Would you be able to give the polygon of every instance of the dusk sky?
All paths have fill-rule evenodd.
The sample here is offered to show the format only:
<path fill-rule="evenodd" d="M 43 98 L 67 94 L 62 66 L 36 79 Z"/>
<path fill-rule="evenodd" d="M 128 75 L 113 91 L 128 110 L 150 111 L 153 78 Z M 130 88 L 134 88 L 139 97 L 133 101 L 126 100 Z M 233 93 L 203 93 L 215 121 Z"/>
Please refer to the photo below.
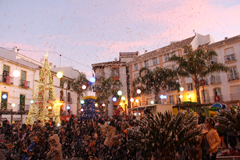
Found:
<path fill-rule="evenodd" d="M 49 50 L 49 61 L 60 68 L 60 56 L 53 52 L 56 52 L 70 59 L 61 58 L 61 66 L 71 66 L 79 71 L 84 72 L 90 77 L 91 73 L 91 64 L 108 61 L 112 61 L 119 56 L 119 52 L 134 51 L 139 51 L 142 55 L 144 50 L 151 51 L 169 44 L 170 42 L 185 39 L 194 35 L 193 30 L 202 35 L 211 34 L 215 41 L 221 40 L 225 37 L 232 37 L 240 34 L 240 0 L 0 0 L 0 47 L 11 49 L 14 45 L 20 49 L 19 53 L 26 55 L 39 61 L 43 58 L 46 51 Z"/>

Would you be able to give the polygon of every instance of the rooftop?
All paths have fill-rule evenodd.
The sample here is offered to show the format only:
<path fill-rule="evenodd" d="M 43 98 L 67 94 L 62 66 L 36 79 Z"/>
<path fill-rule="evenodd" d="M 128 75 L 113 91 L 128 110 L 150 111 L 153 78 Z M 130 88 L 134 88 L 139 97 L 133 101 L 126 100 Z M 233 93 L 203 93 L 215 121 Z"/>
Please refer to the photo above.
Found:
<path fill-rule="evenodd" d="M 160 55 L 166 53 L 172 52 L 178 50 L 180 48 L 181 48 L 186 45 L 190 45 L 193 40 L 196 37 L 195 36 L 188 38 L 181 41 L 177 41 L 173 43 L 172 43 L 169 45 L 155 50 L 144 54 L 137 57 L 128 63 L 130 64 L 134 63 L 148 59 L 156 57 L 158 55 Z"/>

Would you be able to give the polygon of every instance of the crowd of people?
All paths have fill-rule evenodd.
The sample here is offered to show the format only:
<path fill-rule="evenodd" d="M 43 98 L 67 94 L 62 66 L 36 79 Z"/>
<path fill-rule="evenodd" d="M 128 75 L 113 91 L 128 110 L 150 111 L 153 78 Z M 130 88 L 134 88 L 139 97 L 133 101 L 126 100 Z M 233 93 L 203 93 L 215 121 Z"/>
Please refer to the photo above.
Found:
<path fill-rule="evenodd" d="M 32 126 L 30 125 L 16 123 L 12 125 L 10 125 L 8 120 L 4 120 L 3 125 L 0 129 L 1 136 L 0 138 L 1 142 L 0 143 L 3 150 L 4 148 L 4 155 L 0 155 L 6 157 L 7 160 L 17 159 L 28 160 L 30 159 L 35 160 L 48 159 L 57 160 L 68 159 L 74 157 L 80 157 L 85 160 L 95 160 L 99 159 L 110 160 L 120 160 L 145 159 L 147 158 L 140 154 L 133 148 L 128 148 L 128 135 L 126 129 L 137 126 L 134 116 L 131 120 L 124 120 L 116 118 L 105 119 L 103 118 L 96 118 L 89 120 L 81 120 L 72 116 L 68 122 L 62 121 L 61 125 L 57 126 L 53 121 L 46 123 L 43 127 L 40 121 L 36 121 Z M 176 151 L 176 159 L 183 160 L 187 159 L 191 160 L 204 159 L 216 159 L 216 155 L 218 151 L 218 148 L 221 144 L 221 140 L 217 132 L 214 128 L 215 123 L 212 118 L 207 118 L 200 142 L 196 144 L 190 144 L 196 147 L 189 147 L 181 148 Z"/>

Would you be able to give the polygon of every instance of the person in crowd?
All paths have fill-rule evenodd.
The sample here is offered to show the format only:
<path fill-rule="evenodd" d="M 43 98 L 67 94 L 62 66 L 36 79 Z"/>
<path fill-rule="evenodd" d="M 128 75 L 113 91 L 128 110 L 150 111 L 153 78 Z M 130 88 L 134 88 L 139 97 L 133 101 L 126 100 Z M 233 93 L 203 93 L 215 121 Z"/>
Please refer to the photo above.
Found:
<path fill-rule="evenodd" d="M 229 134 L 229 141 L 230 145 L 233 150 L 236 150 L 237 142 L 237 135 L 238 137 L 237 132 L 235 129 L 230 136 Z"/>
<path fill-rule="evenodd" d="M 59 142 L 59 138 L 57 134 L 55 134 L 49 138 L 50 150 L 47 154 L 46 159 L 49 160 L 63 160 L 62 153 L 62 147 L 60 143 Z"/>
<path fill-rule="evenodd" d="M 35 160 L 36 158 L 36 160 L 40 158 L 40 147 L 38 143 L 39 143 L 39 138 L 38 136 L 34 136 L 34 140 L 28 148 L 29 149 L 24 148 L 23 151 L 25 153 L 24 156 L 22 160 L 27 160 L 31 159 Z"/>
<path fill-rule="evenodd" d="M 208 150 L 207 155 L 207 159 L 210 160 L 216 160 L 216 156 L 218 151 L 218 146 L 220 145 L 221 141 L 219 136 L 217 132 L 214 128 L 215 124 L 215 122 L 213 118 L 209 117 L 208 119 L 207 117 L 205 124 L 206 122 L 206 126 L 208 130 L 208 133 L 206 134 L 206 138 L 210 148 Z"/>
<path fill-rule="evenodd" d="M 112 147 L 111 140 L 114 135 L 115 137 L 116 131 L 115 125 L 115 121 L 113 118 L 110 122 L 109 126 L 107 127 L 107 131 L 106 138 L 104 142 L 104 159 L 109 160 L 111 156 L 111 145 Z"/>

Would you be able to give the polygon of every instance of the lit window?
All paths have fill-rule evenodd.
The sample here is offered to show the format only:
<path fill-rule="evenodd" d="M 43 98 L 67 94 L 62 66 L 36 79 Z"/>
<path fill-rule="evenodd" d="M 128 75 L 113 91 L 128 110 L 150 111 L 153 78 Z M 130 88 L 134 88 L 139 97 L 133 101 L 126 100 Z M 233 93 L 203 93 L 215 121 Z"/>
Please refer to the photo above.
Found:
<path fill-rule="evenodd" d="M 189 91 L 193 90 L 193 86 L 192 83 L 188 83 L 190 84 L 187 84 L 187 90 Z"/>

